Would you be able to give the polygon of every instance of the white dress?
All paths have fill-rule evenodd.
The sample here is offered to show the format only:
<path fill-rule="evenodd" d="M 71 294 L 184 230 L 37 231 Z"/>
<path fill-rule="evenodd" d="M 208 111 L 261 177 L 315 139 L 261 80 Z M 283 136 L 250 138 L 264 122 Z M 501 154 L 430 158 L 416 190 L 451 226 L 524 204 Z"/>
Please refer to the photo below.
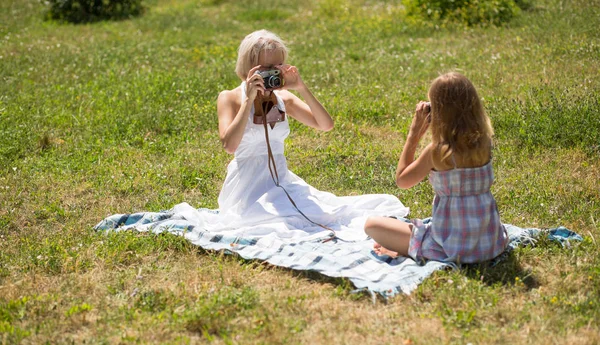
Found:
<path fill-rule="evenodd" d="M 332 232 L 312 223 L 302 216 L 291 203 L 283 190 L 275 185 L 268 168 L 268 155 L 263 125 L 253 124 L 254 109 L 252 109 L 244 131 L 244 135 L 227 168 L 227 175 L 218 198 L 219 210 L 195 209 L 185 202 L 174 207 L 174 216 L 183 218 L 194 224 L 195 231 L 225 232 L 239 236 L 260 236 L 273 235 L 277 237 L 294 239 L 306 236 L 330 236 Z M 285 188 L 301 211 L 314 222 L 324 225 L 334 230 L 337 237 L 346 240 L 357 240 L 366 238 L 363 228 L 367 217 L 371 215 L 396 216 L 401 217 L 408 215 L 408 209 L 394 195 L 378 194 L 338 197 L 330 193 L 315 189 L 288 169 L 284 151 L 284 141 L 290 133 L 287 115 L 286 120 L 278 123 L 272 128 L 268 126 L 270 144 L 276 164 L 280 185 Z M 279 108 L 285 111 L 285 105 L 275 90 Z M 242 85 L 242 100 L 245 96 L 245 81 Z"/>

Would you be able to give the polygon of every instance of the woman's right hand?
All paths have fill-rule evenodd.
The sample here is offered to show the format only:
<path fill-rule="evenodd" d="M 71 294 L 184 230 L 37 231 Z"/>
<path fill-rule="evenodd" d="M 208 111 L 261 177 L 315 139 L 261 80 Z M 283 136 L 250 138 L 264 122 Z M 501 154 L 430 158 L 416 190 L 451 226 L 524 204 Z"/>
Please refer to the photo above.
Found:
<path fill-rule="evenodd" d="M 255 73 L 262 67 L 259 65 L 254 67 L 248 72 L 248 76 L 246 80 L 246 94 L 249 100 L 249 101 L 253 102 L 258 95 L 262 96 L 265 92 L 264 79 L 259 75 Z"/>

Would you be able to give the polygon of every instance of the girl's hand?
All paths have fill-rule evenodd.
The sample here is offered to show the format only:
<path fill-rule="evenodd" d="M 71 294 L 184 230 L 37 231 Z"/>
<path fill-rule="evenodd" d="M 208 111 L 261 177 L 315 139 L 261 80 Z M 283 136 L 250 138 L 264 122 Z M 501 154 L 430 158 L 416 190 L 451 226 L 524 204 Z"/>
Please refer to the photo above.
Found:
<path fill-rule="evenodd" d="M 299 74 L 297 67 L 286 64 L 276 66 L 282 73 L 284 81 L 284 85 L 282 89 L 292 90 L 296 90 L 305 86 Z"/>
<path fill-rule="evenodd" d="M 430 121 L 430 107 L 428 102 L 422 101 L 417 104 L 414 117 L 413 118 L 410 130 L 410 132 L 416 134 L 419 139 L 424 135 L 429 127 Z"/>
<path fill-rule="evenodd" d="M 246 96 L 250 102 L 254 102 L 254 101 L 258 94 L 260 96 L 264 95 L 265 91 L 264 80 L 260 75 L 254 73 L 262 67 L 259 65 L 254 67 L 248 72 L 248 76 L 246 80 Z"/>

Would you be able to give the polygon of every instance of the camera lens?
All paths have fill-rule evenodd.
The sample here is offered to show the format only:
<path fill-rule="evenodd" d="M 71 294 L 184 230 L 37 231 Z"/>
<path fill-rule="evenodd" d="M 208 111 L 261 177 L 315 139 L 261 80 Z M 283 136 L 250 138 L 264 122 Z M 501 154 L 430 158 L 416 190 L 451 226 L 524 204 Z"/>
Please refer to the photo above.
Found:
<path fill-rule="evenodd" d="M 272 88 L 276 88 L 281 86 L 281 79 L 278 77 L 272 76 L 269 81 L 269 86 Z"/>

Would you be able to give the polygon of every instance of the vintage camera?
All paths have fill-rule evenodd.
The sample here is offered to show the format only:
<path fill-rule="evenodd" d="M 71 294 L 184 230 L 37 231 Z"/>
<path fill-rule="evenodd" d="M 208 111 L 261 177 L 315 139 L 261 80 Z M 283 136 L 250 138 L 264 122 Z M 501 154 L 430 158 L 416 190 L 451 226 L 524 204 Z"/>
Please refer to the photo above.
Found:
<path fill-rule="evenodd" d="M 271 90 L 279 88 L 284 85 L 284 80 L 280 70 L 278 69 L 271 69 L 273 70 L 257 71 L 256 70 L 256 74 L 259 74 L 263 78 L 266 91 L 267 90 Z"/>

